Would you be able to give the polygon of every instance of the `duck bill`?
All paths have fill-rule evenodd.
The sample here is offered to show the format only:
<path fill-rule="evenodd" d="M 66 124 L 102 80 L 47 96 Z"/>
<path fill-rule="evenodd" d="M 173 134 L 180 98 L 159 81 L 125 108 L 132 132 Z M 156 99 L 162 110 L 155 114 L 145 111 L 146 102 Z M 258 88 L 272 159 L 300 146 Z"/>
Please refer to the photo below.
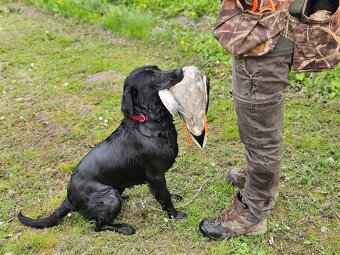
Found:
<path fill-rule="evenodd" d="M 197 136 L 196 136 L 191 133 L 190 134 L 194 142 L 199 148 L 204 149 L 205 146 L 207 141 L 208 129 L 208 125 L 207 120 L 206 113 L 203 109 L 202 112 L 203 121 L 204 125 L 204 128 L 201 135 Z"/>
<path fill-rule="evenodd" d="M 199 148 L 203 149 L 205 147 L 207 140 L 207 135 L 205 131 L 203 131 L 203 132 L 200 136 L 196 136 L 192 134 L 191 135 L 193 141 Z"/>

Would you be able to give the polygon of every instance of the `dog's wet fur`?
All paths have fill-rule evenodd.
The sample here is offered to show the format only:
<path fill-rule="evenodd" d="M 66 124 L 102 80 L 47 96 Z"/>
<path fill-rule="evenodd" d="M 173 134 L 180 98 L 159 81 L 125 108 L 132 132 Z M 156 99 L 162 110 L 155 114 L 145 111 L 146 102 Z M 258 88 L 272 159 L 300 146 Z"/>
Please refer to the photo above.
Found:
<path fill-rule="evenodd" d="M 123 198 L 122 194 L 125 189 L 134 185 L 143 184 L 148 184 L 151 192 L 164 210 L 171 218 L 180 219 L 186 217 L 185 213 L 176 210 L 173 205 L 171 197 L 181 199 L 180 195 L 170 195 L 166 184 L 165 173 L 172 165 L 178 153 L 177 134 L 172 117 L 159 98 L 158 91 L 172 86 L 183 80 L 183 72 L 181 68 L 168 71 L 163 71 L 155 66 L 144 66 L 133 71 L 125 80 L 121 107 L 124 117 L 119 127 L 106 139 L 93 148 L 81 161 L 73 171 L 68 187 L 67 196 L 59 208 L 46 218 L 40 219 L 31 219 L 19 213 L 18 220 L 25 225 L 37 228 L 47 228 L 57 225 L 69 212 L 74 211 L 78 212 L 86 218 L 96 222 L 96 231 L 111 230 L 125 235 L 132 234 L 136 231 L 128 224 L 116 224 L 112 223 L 121 209 Z M 130 115 L 150 115 L 150 121 L 141 122 L 131 119 Z"/>

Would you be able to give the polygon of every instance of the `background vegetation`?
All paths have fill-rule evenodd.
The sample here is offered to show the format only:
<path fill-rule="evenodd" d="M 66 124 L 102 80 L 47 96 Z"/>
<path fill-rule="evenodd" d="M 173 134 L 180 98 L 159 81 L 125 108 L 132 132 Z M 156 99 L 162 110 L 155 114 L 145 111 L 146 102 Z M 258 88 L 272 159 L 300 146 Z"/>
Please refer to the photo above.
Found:
<path fill-rule="evenodd" d="M 234 165 L 243 166 L 242 146 L 239 141 L 236 119 L 230 94 L 231 61 L 212 36 L 211 29 L 217 14 L 220 1 L 196 0 L 181 1 L 131 0 L 103 1 L 97 0 L 29 0 L 21 1 L 31 6 L 0 0 L 0 138 L 0 254 L 263 254 L 339 254 L 339 194 L 339 109 L 340 69 L 316 74 L 291 74 L 292 89 L 287 96 L 284 137 L 285 147 L 282 176 L 280 186 L 281 195 L 269 221 L 269 230 L 266 235 L 251 237 L 240 237 L 220 242 L 214 242 L 202 237 L 198 230 L 198 224 L 201 219 L 220 213 L 237 191 L 223 180 L 227 166 Z M 164 69 L 193 64 L 203 69 L 212 79 L 211 104 L 209 109 L 210 137 L 206 150 L 202 151 L 186 144 L 181 123 L 177 120 L 180 150 L 178 160 L 167 176 L 170 189 L 183 195 L 185 200 L 175 206 L 183 206 L 190 217 L 183 221 L 167 220 L 145 187 L 136 187 L 126 192 L 132 197 L 125 204 L 117 221 L 130 223 L 137 228 L 137 235 L 126 237 L 111 233 L 95 233 L 91 224 L 75 213 L 66 218 L 60 226 L 45 230 L 35 230 L 24 227 L 15 220 L 19 209 L 33 217 L 42 217 L 55 209 L 66 194 L 66 186 L 73 168 L 92 146 L 106 137 L 118 126 L 121 118 L 120 107 L 121 85 L 125 76 L 133 69 L 144 64 L 155 64 Z M 88 82 L 88 76 L 105 71 L 113 71 L 111 79 Z M 50 13 L 36 11 L 37 7 Z"/>
<path fill-rule="evenodd" d="M 82 20 L 104 27 L 129 38 L 135 38 L 153 42 L 153 43 L 178 44 L 178 49 L 182 54 L 186 53 L 192 56 L 197 55 L 197 65 L 201 67 L 217 69 L 215 64 L 225 63 L 227 56 L 216 40 L 212 37 L 211 30 L 219 8 L 220 1 L 198 0 L 194 0 L 182 1 L 178 0 L 170 1 L 146 0 L 35 0 L 27 0 L 23 1 L 48 10 L 52 13 Z M 293 87 L 298 90 L 301 89 L 300 85 L 302 84 L 311 97 L 317 97 L 318 100 L 325 101 L 336 97 L 339 98 L 340 84 L 339 78 L 340 74 L 339 68 L 335 71 L 322 73 L 317 75 L 303 74 L 296 74 L 292 72 L 291 79 Z"/>

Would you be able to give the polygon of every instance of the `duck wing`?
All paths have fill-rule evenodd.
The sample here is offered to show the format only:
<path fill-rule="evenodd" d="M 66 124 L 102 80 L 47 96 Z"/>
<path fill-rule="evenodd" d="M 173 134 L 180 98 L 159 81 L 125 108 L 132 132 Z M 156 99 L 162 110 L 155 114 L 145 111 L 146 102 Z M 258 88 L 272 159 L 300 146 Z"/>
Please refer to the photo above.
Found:
<path fill-rule="evenodd" d="M 168 89 L 163 89 L 165 90 L 160 90 L 158 93 L 162 102 L 167 109 L 171 114 L 172 116 L 176 116 L 179 112 L 183 111 L 181 106 L 179 103 L 172 94 L 170 90 Z"/>

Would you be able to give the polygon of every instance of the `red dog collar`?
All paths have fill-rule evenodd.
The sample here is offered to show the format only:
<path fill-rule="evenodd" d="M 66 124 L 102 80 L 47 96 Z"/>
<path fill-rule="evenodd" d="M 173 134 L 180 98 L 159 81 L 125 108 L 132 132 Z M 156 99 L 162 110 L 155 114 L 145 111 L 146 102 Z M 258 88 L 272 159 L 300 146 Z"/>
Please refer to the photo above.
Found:
<path fill-rule="evenodd" d="M 149 121 L 150 119 L 149 115 L 132 115 L 128 117 L 132 118 L 131 119 L 141 122 Z"/>

